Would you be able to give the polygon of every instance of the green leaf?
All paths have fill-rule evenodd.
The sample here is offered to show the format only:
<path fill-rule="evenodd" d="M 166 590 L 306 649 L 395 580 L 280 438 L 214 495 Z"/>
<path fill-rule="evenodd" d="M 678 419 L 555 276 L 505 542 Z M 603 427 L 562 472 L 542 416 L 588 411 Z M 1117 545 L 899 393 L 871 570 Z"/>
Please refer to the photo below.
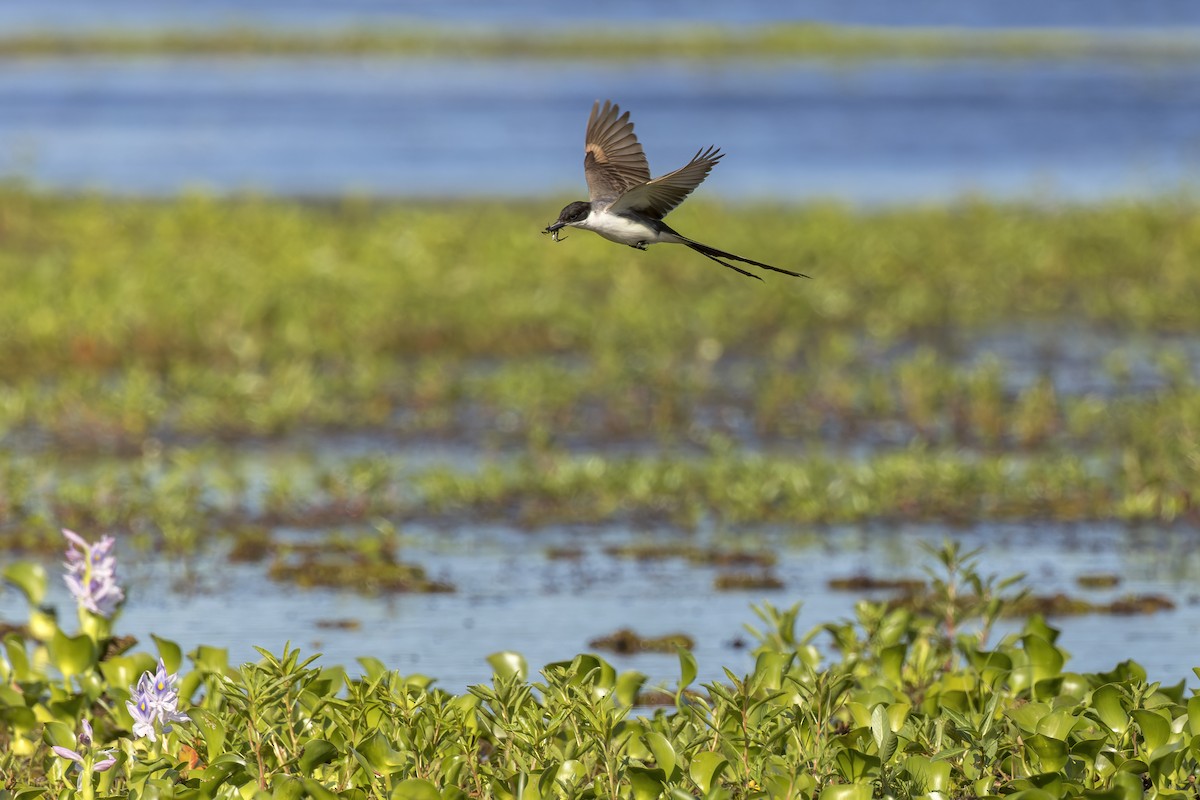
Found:
<path fill-rule="evenodd" d="M 391 800 L 441 800 L 441 794 L 434 784 L 426 780 L 413 778 L 399 782 L 392 791 L 390 795 Z"/>
<path fill-rule="evenodd" d="M 192 708 L 187 712 L 204 740 L 209 762 L 225 753 L 226 727 L 217 715 L 205 708 Z"/>
<path fill-rule="evenodd" d="M 1032 671 L 1032 684 L 1036 684 L 1040 681 L 1060 675 L 1065 659 L 1063 653 L 1050 641 L 1040 635 L 1034 634 L 1028 634 L 1021 639 L 1025 650 L 1029 657 L 1029 665 Z"/>
<path fill-rule="evenodd" d="M 358 663 L 363 667 L 364 672 L 364 676 L 368 682 L 377 680 L 382 676 L 388 672 L 386 665 L 378 658 L 365 656 L 357 658 Z"/>
<path fill-rule="evenodd" d="M 525 658 L 519 653 L 512 651 L 501 651 L 489 655 L 486 660 L 492 668 L 495 676 L 504 679 L 514 679 L 520 681 L 526 681 L 528 673 L 528 667 Z"/>
<path fill-rule="evenodd" d="M 65 723 L 57 721 L 45 722 L 43 733 L 43 739 L 48 745 L 64 747 L 71 750 L 75 750 L 77 745 L 76 735 L 73 729 Z"/>
<path fill-rule="evenodd" d="M 1079 719 L 1065 708 L 1060 708 L 1045 715 L 1037 724 L 1036 731 L 1051 738 L 1067 741 L 1070 734 Z"/>
<path fill-rule="evenodd" d="M 225 674 L 228 670 L 228 650 L 224 648 L 218 648 L 205 645 L 201 645 L 189 654 L 189 656 L 198 669 L 219 674 Z"/>
<path fill-rule="evenodd" d="M 376 772 L 385 773 L 404 764 L 406 760 L 404 754 L 395 750 L 381 732 L 377 730 L 357 747 L 356 751 Z"/>
<path fill-rule="evenodd" d="M 676 770 L 677 757 L 674 749 L 669 740 L 661 733 L 653 731 L 644 735 L 643 740 L 653 755 L 657 766 L 660 767 L 669 781 Z"/>
<path fill-rule="evenodd" d="M 1153 711 L 1138 709 L 1131 712 L 1131 715 L 1138 725 L 1143 737 L 1145 751 L 1151 753 L 1168 742 L 1171 737 L 1171 723 L 1161 715 Z"/>
<path fill-rule="evenodd" d="M 1125 708 L 1123 692 L 1116 684 L 1109 683 L 1101 686 L 1092 692 L 1091 703 L 1098 714 L 1101 721 L 1110 731 L 1123 735 L 1129 726 L 1130 718 Z"/>
<path fill-rule="evenodd" d="M 202 796 L 212 797 L 216 789 L 236 776 L 244 773 L 245 761 L 243 757 L 237 754 L 226 753 L 210 760 L 209 764 L 202 770 L 191 774 L 200 779 Z M 234 784 L 238 785 L 239 781 L 234 780 Z"/>
<path fill-rule="evenodd" d="M 884 764 L 890 760 L 897 747 L 897 736 L 892 730 L 886 707 L 882 703 L 874 707 L 871 716 L 871 732 L 877 747 L 880 761 Z"/>
<path fill-rule="evenodd" d="M 679 685 L 679 691 L 680 693 L 694 682 L 698 673 L 697 663 L 692 653 L 681 647 L 678 650 L 678 656 L 680 664 L 681 675 Z"/>
<path fill-rule="evenodd" d="M 1048 737 L 1042 734 L 1035 734 L 1025 740 L 1027 746 L 1038 758 L 1042 772 L 1058 772 L 1066 766 L 1069 756 L 1068 744 L 1064 741 Z"/>
<path fill-rule="evenodd" d="M 176 673 L 181 669 L 183 658 L 182 651 L 179 645 L 172 641 L 160 637 L 152 633 L 150 635 L 152 639 L 156 644 L 160 658 L 161 658 L 168 673 Z"/>
<path fill-rule="evenodd" d="M 873 785 L 869 783 L 850 783 L 848 784 L 835 784 L 827 786 L 820 793 L 819 800 L 871 800 L 873 796 Z"/>
<path fill-rule="evenodd" d="M 665 777 L 662 769 L 654 768 L 649 768 L 632 765 L 626 768 L 626 775 L 629 780 L 633 790 L 634 800 L 658 800 L 662 795 L 665 785 Z"/>
<path fill-rule="evenodd" d="M 3 639 L 8 660 L 12 668 L 13 676 L 17 681 L 25 681 L 33 679 L 24 640 L 17 633 L 9 633 Z"/>
<path fill-rule="evenodd" d="M 306 791 L 313 800 L 340 800 L 339 796 L 334 792 L 315 780 L 307 777 L 302 777 L 301 780 Z"/>
<path fill-rule="evenodd" d="M 949 789 L 951 774 L 951 762 L 942 760 L 936 762 L 925 756 L 913 755 L 906 758 L 904 762 L 904 767 L 917 783 L 917 790 L 924 793 L 943 792 Z"/>
<path fill-rule="evenodd" d="M 11 584 L 23 594 L 30 606 L 37 607 L 44 601 L 47 585 L 47 574 L 43 565 L 31 562 L 16 562 L 6 566 L 0 574 L 3 580 Z"/>
<path fill-rule="evenodd" d="M 898 687 L 903 686 L 902 667 L 908 651 L 908 645 L 904 642 L 883 647 L 879 654 L 880 671 L 884 678 L 892 685 Z"/>
<path fill-rule="evenodd" d="M 68 678 L 80 674 L 96 665 L 98 658 L 98 650 L 95 643 L 89 636 L 82 634 L 72 637 L 58 631 L 49 643 L 49 653 L 51 662 L 64 677 Z"/>
<path fill-rule="evenodd" d="M 1192 736 L 1200 736 L 1200 695 L 1194 695 L 1187 700 L 1187 709 L 1188 725 L 1189 731 Z"/>
<path fill-rule="evenodd" d="M 728 760 L 717 752 L 705 751 L 694 756 L 689 766 L 689 776 L 704 795 L 708 795 L 719 779 L 720 775 L 728 766 Z"/>
<path fill-rule="evenodd" d="M 880 758 L 853 748 L 848 747 L 837 752 L 835 762 L 839 772 L 844 779 L 853 783 L 875 777 L 878 773 L 881 762 Z"/>
<path fill-rule="evenodd" d="M 647 675 L 634 670 L 621 673 L 617 678 L 614 691 L 615 698 L 619 704 L 626 707 L 636 705 L 642 687 L 647 679 Z"/>
<path fill-rule="evenodd" d="M 303 751 L 297 765 L 306 774 L 311 774 L 314 769 L 331 761 L 339 754 L 338 748 L 326 739 L 315 738 L 304 742 Z"/>
<path fill-rule="evenodd" d="M 782 652 L 766 650 L 760 653 L 757 657 L 754 671 L 751 681 L 752 691 L 756 692 L 760 690 L 775 691 L 780 689 L 782 682 L 783 665 L 786 657 Z"/>

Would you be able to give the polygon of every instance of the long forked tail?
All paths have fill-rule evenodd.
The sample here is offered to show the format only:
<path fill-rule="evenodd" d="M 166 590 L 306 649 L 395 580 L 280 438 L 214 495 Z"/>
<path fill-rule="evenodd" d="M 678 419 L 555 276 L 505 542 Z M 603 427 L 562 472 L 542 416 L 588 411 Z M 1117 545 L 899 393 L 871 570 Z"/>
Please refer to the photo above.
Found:
<path fill-rule="evenodd" d="M 728 259 L 748 264 L 765 269 L 795 277 L 810 278 L 805 274 L 784 269 L 719 250 L 687 238 L 676 233 L 681 243 L 723 266 L 749 277 L 761 280 L 763 279 L 759 276 L 727 262 L 721 259 Z"/>

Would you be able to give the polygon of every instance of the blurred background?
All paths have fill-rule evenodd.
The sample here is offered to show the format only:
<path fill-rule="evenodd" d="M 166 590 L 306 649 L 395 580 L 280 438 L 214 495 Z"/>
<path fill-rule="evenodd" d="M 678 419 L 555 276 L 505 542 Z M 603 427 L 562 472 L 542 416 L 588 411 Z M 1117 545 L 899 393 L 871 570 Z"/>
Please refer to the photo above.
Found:
<path fill-rule="evenodd" d="M 467 252 L 533 264 L 566 264 L 586 282 L 580 291 L 564 278 L 521 306 L 536 332 L 546 315 L 564 320 L 563 352 L 515 364 L 512 403 L 537 393 L 539 369 L 587 370 L 587 358 L 637 338 L 604 319 L 649 293 L 676 315 L 697 308 L 719 323 L 751 293 L 697 268 L 695 282 L 659 285 L 651 262 L 594 242 L 553 248 L 537 234 L 567 200 L 583 197 L 583 131 L 593 100 L 610 98 L 631 112 L 654 174 L 673 170 L 710 143 L 729 154 L 695 195 L 692 208 L 777 203 L 806 219 L 811 200 L 834 200 L 850 213 L 1019 200 L 1040 208 L 1192 197 L 1200 175 L 1200 4 L 1190 0 L 989 0 L 824 0 L 787 4 L 771 0 L 432 2 L 238 0 L 7 0 L 0 4 L 0 175 L 21 191 L 156 198 L 258 194 L 270 197 L 454 201 L 537 200 L 542 211 L 512 220 L 513 232 Z M 532 538 L 515 520 L 467 520 L 449 536 L 435 524 L 403 525 L 404 551 L 457 593 L 364 597 L 351 590 L 303 590 L 266 580 L 262 564 L 197 559 L 182 580 L 179 555 L 125 556 L 132 587 L 121 630 L 231 648 L 235 661 L 290 640 L 342 664 L 368 654 L 402 670 L 429 673 L 453 690 L 488 677 L 487 653 L 520 649 L 534 666 L 588 649 L 590 638 L 635 623 L 648 635 L 681 629 L 695 637 L 704 680 L 749 663 L 744 626 L 762 589 L 714 593 L 718 565 L 609 558 L 647 533 L 616 518 L 584 530 L 563 524 Z M 1164 680 L 1190 679 L 1197 633 L 1195 527 L 1107 519 L 1070 525 L 1030 517 L 979 523 L 895 519 L 839 526 L 698 526 L 778 555 L 776 605 L 803 600 L 802 627 L 851 615 L 857 595 L 829 591 L 826 579 L 865 571 L 921 577 L 922 550 L 948 536 L 985 549 L 985 572 L 1029 572 L 1051 590 L 1073 590 L 1076 574 L 1114 573 L 1124 580 L 1117 592 L 1164 591 L 1180 601 L 1171 613 L 1121 620 L 1093 615 L 1070 620 L 1064 639 L 1081 669 L 1111 668 L 1116 640 Z M 216 367 L 243 370 L 229 385 L 261 399 L 280 376 L 270 363 L 311 320 L 351 318 L 320 304 L 366 285 L 358 301 L 390 325 L 373 282 L 381 271 L 449 269 L 451 278 L 387 286 L 414 317 L 441 319 L 459 289 L 485 310 L 512 316 L 524 289 L 474 287 L 487 268 L 456 256 L 473 226 L 427 219 L 431 239 L 360 229 L 322 250 L 303 243 L 304 225 L 287 228 L 301 244 L 278 259 L 280 286 L 305 285 L 294 304 L 272 285 L 255 286 L 270 302 L 216 286 L 198 316 L 235 320 Z M 1092 318 L 978 331 L 950 310 L 944 340 L 954 340 L 956 319 L 973 338 L 945 361 L 905 362 L 898 379 L 1007 361 L 997 393 L 1014 402 L 1048 386 L 1054 401 L 1142 402 L 1200 360 L 1195 330 L 1145 324 L 1138 342 Z M 886 260 L 904 234 L 885 225 L 872 245 L 882 267 L 851 260 L 779 298 L 776 283 L 754 300 L 812 326 L 801 357 L 849 368 L 847 397 L 867 394 L 867 363 L 888 370 L 917 347 L 885 319 L 905 287 L 890 284 Z M 380 456 L 475 475 L 487 458 L 506 466 L 529 455 L 522 447 L 484 451 L 492 420 L 525 424 L 518 412 L 491 408 L 443 440 L 388 440 L 422 412 L 397 403 L 383 428 L 313 433 L 309 417 L 251 443 L 219 441 L 264 497 L 267 470 L 300 455 L 335 473 L 356 458 Z M 815 23 L 852 39 L 863 25 L 875 37 L 932 35 L 935 45 L 845 47 L 771 55 L 690 53 L 553 56 L 523 50 L 572 36 L 705 32 L 719 43 L 798 23 Z M 139 239 L 149 247 L 195 225 L 232 267 L 213 283 L 254 273 L 253 230 L 237 240 L 245 208 L 198 204 Z M 6 375 L 26 382 L 4 409 L 16 422 L 0 442 L 12 462 L 56 451 L 31 410 L 66 379 L 23 364 L 13 350 Z M 459 354 L 451 317 L 444 330 L 414 323 L 414 338 L 447 363 L 415 374 L 433 388 L 485 381 L 511 352 Z M 286 42 L 350 31 L 443 42 L 414 52 L 256 51 L 238 38 L 260 36 Z M 205 352 L 215 336 L 185 308 L 179 352 L 170 351 L 173 320 L 159 320 L 165 349 L 120 378 L 158 387 L 160 363 Z M 724 406 L 722 374 L 722 342 L 681 322 L 680 361 Z M 726 426 L 717 412 L 665 435 L 729 434 L 734 449 L 771 446 L 746 433 L 762 406 L 739 396 Z M 779 327 L 761 332 L 750 312 L 738 319 L 772 344 L 746 395 L 800 347 Z M 862 460 L 910 442 L 908 420 L 877 435 L 852 438 L 844 451 Z M 119 284 L 123 267 L 95 266 L 80 245 L 79 286 Z M 828 333 L 841 320 L 883 319 L 880 343 Z M 616 658 L 663 681 L 677 675 L 675 655 Z M 148 461 L 179 440 L 153 428 L 130 433 Z M 375 353 L 379 364 L 400 360 L 410 331 L 403 329 Z M 1183 352 L 1170 375 L 1149 363 L 1164 341 Z M 798 462 L 830 434 L 799 425 Z M 309 541 L 311 531 L 284 524 L 272 528 L 273 543 Z M 657 457 L 659 440 L 648 436 L 615 451 Z M 201 248 L 152 251 L 166 271 Z M 23 603 L 11 590 L 0 596 L 0 617 L 19 618 Z M 976 442 L 950 440 L 969 460 L 994 454 Z M 31 514 L 5 524 L 51 530 L 54 522 Z M 68 332 L 89 315 L 82 302 L 58 323 Z M 650 367 L 608 367 L 639 386 Z M 1129 345 L 1132 356 L 1104 378 L 1110 355 Z M 345 354 L 335 350 L 311 349 L 317 369 Z M 921 264 L 931 246 L 910 257 L 919 301 Z M 36 314 L 58 305 L 55 275 Z M 139 329 L 132 323 L 113 349 L 132 349 Z M 86 459 L 54 465 L 64 471 L 102 469 Z M 992 234 L 1004 227 L 984 210 L 975 221 Z M 855 241 L 854 224 L 834 215 L 842 239 Z M 91 370 L 92 350 L 64 356 Z M 67 609 L 65 590 L 52 579 L 52 600 Z M 1056 265 L 1037 250 L 1021 264 Z M 593 310 L 607 288 L 612 283 L 613 306 Z M 359 237 L 377 244 L 355 262 Z M 146 318 L 163 305 L 147 290 Z M 114 304 L 143 298 L 134 284 Z M 54 325 L 27 325 L 30 342 Z M 191 36 L 215 46 L 176 46 Z"/>
<path fill-rule="evenodd" d="M 393 196 L 570 195 L 582 187 L 579 152 L 592 100 L 610 98 L 631 111 L 655 174 L 675 168 L 702 146 L 719 144 L 730 156 L 706 183 L 706 191 L 721 198 L 834 198 L 860 204 L 944 200 L 968 193 L 1081 200 L 1162 192 L 1193 182 L 1200 170 L 1200 63 L 1192 59 L 1086 58 L 811 58 L 577 59 L 526 58 L 517 45 L 507 57 L 472 58 L 469 46 L 447 57 L 256 57 L 239 55 L 7 59 L 0 81 L 0 174 L 23 176 L 42 186 L 138 194 L 171 193 L 187 187 L 313 195 L 353 191 Z M 1200 8 L 1184 0 L 1077 2 L 883 2 L 608 2 L 594 8 L 552 2 L 330 3 L 44 2 L 17 0 L 0 6 L 0 30 L 7 36 L 51 32 L 66 35 L 118 31 L 218 31 L 236 28 L 285 32 L 448 29 L 469 34 L 516 31 L 551 40 L 567 31 L 664 31 L 690 25 L 724 25 L 726 33 L 795 21 L 904 29 L 944 25 L 991 33 L 1016 29 L 1087 30 L 1103 41 L 1200 35 Z"/>

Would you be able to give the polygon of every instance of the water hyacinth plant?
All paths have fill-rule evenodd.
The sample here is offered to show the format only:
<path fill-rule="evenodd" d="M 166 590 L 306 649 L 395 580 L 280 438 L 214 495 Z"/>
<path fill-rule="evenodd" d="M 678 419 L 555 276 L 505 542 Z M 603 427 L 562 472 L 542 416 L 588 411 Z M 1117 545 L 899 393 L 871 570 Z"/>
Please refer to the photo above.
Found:
<path fill-rule="evenodd" d="M 60 745 L 54 745 L 50 748 L 58 756 L 72 762 L 79 770 L 78 787 L 84 800 L 90 800 L 94 795 L 92 780 L 94 774 L 106 772 L 113 767 L 117 760 L 110 750 L 92 753 L 93 731 L 90 722 L 86 719 L 82 719 L 75 749 Z"/>

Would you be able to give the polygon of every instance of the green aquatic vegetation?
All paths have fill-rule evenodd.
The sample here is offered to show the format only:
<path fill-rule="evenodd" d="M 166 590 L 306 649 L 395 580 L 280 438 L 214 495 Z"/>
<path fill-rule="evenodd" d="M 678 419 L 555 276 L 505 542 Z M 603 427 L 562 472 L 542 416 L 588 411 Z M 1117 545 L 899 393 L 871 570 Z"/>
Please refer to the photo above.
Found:
<path fill-rule="evenodd" d="M 140 200 L 54 196 L 8 187 L 0 197 L 0 276 L 7 290 L 0 297 L 0 440 L 15 447 L 128 456 L 176 444 L 360 431 L 403 442 L 439 437 L 534 449 L 648 441 L 705 445 L 716 436 L 877 444 L 918 441 L 992 449 L 1052 449 L 1150 445 L 1163 429 L 1191 429 L 1200 401 L 1183 348 L 1200 327 L 1197 214 L 1186 200 L 1059 209 L 977 203 L 941 208 L 856 212 L 819 204 L 788 209 L 688 204 L 691 221 L 734 249 L 750 247 L 749 228 L 815 280 L 756 292 L 667 251 L 625 256 L 583 241 L 553 246 L 535 235 L 543 204 L 469 202 L 427 206 L 350 199 L 322 204 L 259 198 Z M 1150 339 L 1164 390 L 1150 392 L 1113 374 L 1111 389 L 1081 391 L 1051 378 L 1014 389 L 1007 375 L 1026 366 L 970 356 L 973 339 L 1038 325 Z M 1118 347 L 1113 358 L 1146 358 Z M 459 235 L 465 219 L 477 235 Z"/>
<path fill-rule="evenodd" d="M 632 31 L 592 27 L 585 31 L 575 28 L 495 31 L 482 28 L 436 28 L 413 25 L 314 32 L 232 28 L 203 31 L 174 30 L 24 33 L 0 38 L 0 57 L 148 56 L 152 55 L 333 56 L 448 58 L 529 58 L 615 61 L 655 59 L 739 59 L 768 60 L 812 58 L 855 60 L 875 59 L 1018 58 L 1068 59 L 1089 58 L 1147 60 L 1198 58 L 1200 49 L 1188 36 L 1169 34 L 1123 34 L 1119 37 L 1082 31 L 1015 30 L 1011 31 L 858 27 L 796 22 L 731 28 L 694 25 Z"/>
<path fill-rule="evenodd" d="M 267 568 L 267 576 L 275 581 L 291 583 L 303 588 L 325 587 L 330 588 L 348 588 L 364 594 L 397 593 L 438 593 L 455 591 L 454 587 L 446 582 L 431 579 L 421 565 L 400 561 L 397 555 L 394 533 L 389 526 L 383 526 L 382 535 L 351 538 L 336 534 L 318 541 L 277 543 L 272 547 L 273 557 Z"/>
<path fill-rule="evenodd" d="M 92 472 L 71 472 L 52 459 L 24 458 L 0 461 L 0 543 L 19 553 L 25 543 L 42 553 L 61 527 L 120 532 L 130 546 L 179 554 L 195 552 L 202 542 L 228 541 L 236 558 L 271 550 L 272 543 L 254 532 L 280 525 L 312 529 L 377 520 L 430 522 L 439 526 L 491 519 L 533 530 L 562 525 L 625 524 L 644 529 L 694 530 L 703 522 L 734 528 L 764 524 L 817 525 L 862 521 L 919 520 L 972 523 L 988 520 L 1187 520 L 1194 514 L 1189 501 L 1197 465 L 1181 452 L 1177 461 L 1154 462 L 1127 449 L 1114 464 L 1071 455 L 1014 456 L 916 448 L 861 457 L 811 453 L 768 455 L 734 452 L 692 457 L 548 454 L 514 462 L 486 463 L 468 471 L 442 466 L 414 469 L 399 459 L 382 457 L 336 462 L 297 479 L 291 466 L 274 467 L 251 486 L 240 466 L 207 462 L 189 463 L 185 453 L 174 464 L 116 463 Z M 757 552 L 730 549 L 718 544 L 668 549 L 674 554 L 717 565 L 765 561 Z M 358 470 L 366 477 L 360 485 L 344 479 Z M 668 555 L 652 545 L 646 554 Z"/>
<path fill-rule="evenodd" d="M 593 639 L 587 643 L 589 647 L 625 655 L 644 652 L 676 653 L 679 649 L 690 650 L 694 648 L 695 643 L 692 637 L 683 633 L 668 634 L 660 636 L 643 636 L 628 628 L 623 628 L 610 634 Z"/>
<path fill-rule="evenodd" d="M 199 645 L 187 652 L 174 641 L 155 636 L 150 649 L 102 659 L 89 640 L 52 627 L 43 639 L 6 636 L 0 667 L 0 735 L 4 798 L 123 796 L 197 798 L 264 796 L 439 798 L 732 798 L 771 797 L 817 799 L 888 797 L 1161 798 L 1190 796 L 1200 764 L 1200 702 L 1184 688 L 1154 682 L 1134 660 L 1122 661 L 1106 672 L 1074 673 L 1052 627 L 1037 615 L 993 643 L 987 633 L 1015 595 L 1014 581 L 978 574 L 976 558 L 949 544 L 936 552 L 930 581 L 942 597 L 926 611 L 861 601 L 851 619 L 796 631 L 799 607 L 758 606 L 754 668 L 696 686 L 699 664 L 681 647 L 675 685 L 647 689 L 645 676 L 589 654 L 545 665 L 536 675 L 514 651 L 490 655 L 491 680 L 458 693 L 439 688 L 430 676 L 404 675 L 369 657 L 356 668 L 324 664 L 289 647 L 235 667 L 221 649 Z M 172 719 L 148 741 L 131 706 L 160 692 Z M 983 589 L 976 603 L 958 603 L 965 589 Z M 653 709 L 634 705 L 651 696 L 666 703 Z"/>

